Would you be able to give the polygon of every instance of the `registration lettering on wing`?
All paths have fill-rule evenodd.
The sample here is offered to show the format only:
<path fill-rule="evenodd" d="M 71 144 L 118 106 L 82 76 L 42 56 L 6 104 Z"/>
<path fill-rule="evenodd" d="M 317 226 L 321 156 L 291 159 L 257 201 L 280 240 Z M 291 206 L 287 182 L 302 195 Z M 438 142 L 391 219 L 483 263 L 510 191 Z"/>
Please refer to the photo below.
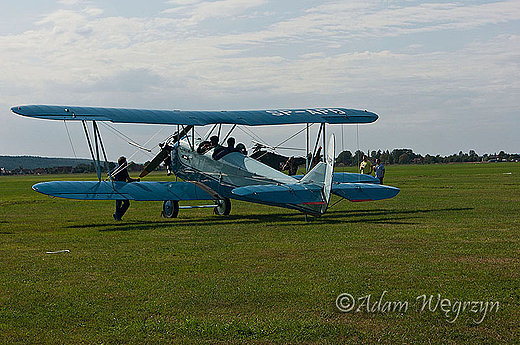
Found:
<path fill-rule="evenodd" d="M 269 113 L 274 116 L 288 116 L 293 112 L 290 110 L 268 110 L 265 112 Z"/>
<path fill-rule="evenodd" d="M 345 111 L 344 111 L 340 109 L 329 108 L 323 109 L 319 108 L 317 109 L 293 110 L 266 110 L 266 112 L 274 116 L 289 116 L 293 113 L 302 113 L 306 112 L 313 115 L 327 115 L 332 113 L 333 114 L 346 115 Z"/>
<path fill-rule="evenodd" d="M 307 113 L 308 112 L 313 115 L 326 115 L 330 113 L 345 115 L 345 113 L 343 110 L 339 109 L 333 109 L 330 108 L 326 109 L 307 109 Z"/>

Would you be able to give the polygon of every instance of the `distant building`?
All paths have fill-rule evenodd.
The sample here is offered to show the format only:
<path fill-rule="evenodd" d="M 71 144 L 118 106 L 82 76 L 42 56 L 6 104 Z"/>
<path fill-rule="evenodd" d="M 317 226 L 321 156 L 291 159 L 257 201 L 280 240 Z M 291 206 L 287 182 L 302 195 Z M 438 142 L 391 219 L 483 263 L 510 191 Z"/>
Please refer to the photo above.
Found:
<path fill-rule="evenodd" d="M 45 174 L 47 173 L 45 169 L 41 168 L 37 168 L 33 170 L 34 174 L 41 175 L 41 174 Z"/>

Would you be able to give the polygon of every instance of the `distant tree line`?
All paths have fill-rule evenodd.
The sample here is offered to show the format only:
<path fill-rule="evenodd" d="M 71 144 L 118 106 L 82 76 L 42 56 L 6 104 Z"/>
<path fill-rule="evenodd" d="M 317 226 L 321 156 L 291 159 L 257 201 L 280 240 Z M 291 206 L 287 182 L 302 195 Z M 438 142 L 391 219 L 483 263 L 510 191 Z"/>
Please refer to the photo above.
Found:
<path fill-rule="evenodd" d="M 0 169 L 0 175 L 31 175 L 54 174 L 82 173 L 95 173 L 96 169 L 94 163 L 92 162 L 89 164 L 81 163 L 75 166 L 57 166 L 41 168 L 34 168 L 32 169 L 20 167 L 15 169 L 6 169 L 2 167 Z M 128 170 L 133 172 L 138 171 L 142 171 L 145 165 L 132 162 L 129 162 Z M 108 168 L 111 172 L 111 170 L 115 169 L 116 165 L 114 162 L 108 162 Z M 106 174 L 107 170 L 104 163 L 101 161 L 101 172 Z"/>
<path fill-rule="evenodd" d="M 429 154 L 423 155 L 414 153 L 412 149 L 395 149 L 390 152 L 389 150 L 384 151 L 380 150 L 370 152 L 369 157 L 371 160 L 380 159 L 383 164 L 432 164 L 439 163 L 472 162 L 495 162 L 520 161 L 520 154 L 511 154 L 501 151 L 497 154 L 485 154 L 481 156 L 477 154 L 474 150 L 470 150 L 467 154 L 460 150 L 458 154 L 454 154 L 447 156 L 443 156 L 439 155 L 433 156 Z M 362 156 L 366 154 L 360 149 L 353 154 L 348 150 L 340 153 L 336 160 L 336 164 L 343 166 L 357 166 L 362 160 Z"/>
<path fill-rule="evenodd" d="M 80 164 L 90 164 L 91 159 L 77 158 L 44 157 L 36 156 L 10 156 L 0 155 L 0 167 L 2 167 L 6 170 L 12 170 L 17 169 L 21 167 L 24 169 L 51 168 L 49 167 L 75 167 Z"/>
<path fill-rule="evenodd" d="M 520 153 L 512 154 L 501 151 L 499 153 L 479 155 L 472 149 L 467 154 L 461 151 L 457 154 L 446 156 L 437 155 L 433 156 L 429 154 L 424 155 L 414 153 L 412 149 L 395 149 L 391 151 L 387 150 L 371 151 L 369 157 L 373 162 L 378 157 L 383 164 L 426 164 L 445 163 L 468 162 L 516 162 L 520 161 Z M 25 168 L 21 166 L 14 169 L 8 169 L 4 167 L 0 167 L 0 175 L 56 174 L 79 173 L 96 173 L 94 162 L 90 162 L 90 164 L 82 163 L 72 166 L 70 165 L 34 168 Z M 359 165 L 365 152 L 358 150 L 353 154 L 348 150 L 340 153 L 336 159 L 337 166 L 355 166 Z M 128 170 L 132 172 L 138 172 L 142 171 L 148 162 L 141 164 L 130 162 Z M 108 165 L 109 170 L 113 170 L 117 165 L 113 162 L 109 162 Z M 105 175 L 106 169 L 102 161 L 101 170 Z M 45 158 L 45 163 L 52 162 L 53 158 Z M 164 166 L 159 166 L 155 170 L 163 170 Z M 28 159 L 34 157 L 22 157 Z"/>

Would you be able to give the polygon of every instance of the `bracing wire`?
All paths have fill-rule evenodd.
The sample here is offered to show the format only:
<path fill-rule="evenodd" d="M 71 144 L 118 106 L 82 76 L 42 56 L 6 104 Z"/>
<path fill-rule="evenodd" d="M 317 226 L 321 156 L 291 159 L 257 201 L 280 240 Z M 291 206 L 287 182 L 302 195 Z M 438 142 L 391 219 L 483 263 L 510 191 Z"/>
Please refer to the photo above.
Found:
<path fill-rule="evenodd" d="M 304 128 L 300 130 L 293 135 L 286 139 L 277 145 L 273 147 L 276 148 L 277 148 L 285 143 L 298 135 L 302 132 L 306 130 L 308 128 L 306 127 L 304 127 Z M 309 127 L 312 127 L 313 124 L 312 123 Z"/>
<path fill-rule="evenodd" d="M 127 162 L 129 162 L 136 154 L 140 152 L 143 153 L 143 152 L 150 158 L 154 157 L 152 156 L 154 155 L 150 154 L 151 150 L 149 150 L 143 146 L 138 144 L 131 138 L 120 131 L 114 127 L 105 122 L 101 122 L 106 128 L 117 136 L 131 145 L 137 147 L 138 149 L 132 155 L 127 158 Z M 161 132 L 166 126 L 164 126 L 147 141 L 144 145 L 148 144 L 151 140 Z"/>
<path fill-rule="evenodd" d="M 294 134 L 277 145 L 276 146 L 272 146 L 266 145 L 266 147 L 270 148 L 274 150 L 275 150 L 285 143 L 301 133 L 302 132 L 306 130 L 307 130 L 307 124 L 305 127 Z M 261 155 L 255 159 L 259 159 L 261 158 L 267 154 L 267 151 Z M 309 125 L 309 128 L 312 127 L 313 123 Z"/>
<path fill-rule="evenodd" d="M 224 143 L 234 130 L 237 126 L 237 124 L 234 124 L 229 131 L 222 141 L 222 145 Z"/>
<path fill-rule="evenodd" d="M 203 140 L 204 141 L 208 140 L 208 139 L 213 132 L 215 128 L 216 128 L 218 124 L 214 124 L 210 130 L 204 135 Z"/>
<path fill-rule="evenodd" d="M 193 130 L 195 134 L 195 137 L 198 138 L 202 139 L 204 136 L 203 136 L 197 131 L 195 126 L 193 126 Z"/>
<path fill-rule="evenodd" d="M 338 200 L 330 206 L 327 207 L 327 210 L 330 209 L 342 201 L 346 199 L 345 198 L 341 198 Z"/>
<path fill-rule="evenodd" d="M 77 157 L 72 140 L 70 134 L 66 121 L 64 119 L 63 123 L 64 122 L 65 127 L 70 144 L 75 158 L 77 159 Z"/>
<path fill-rule="evenodd" d="M 120 131 L 116 128 L 107 123 L 103 122 L 100 123 L 102 123 L 114 132 L 118 133 L 119 135 L 129 141 L 133 141 L 132 139 Z"/>
<path fill-rule="evenodd" d="M 138 144 L 138 143 L 114 127 L 106 123 L 101 122 L 102 124 L 106 126 L 106 128 L 110 130 L 115 134 L 121 137 L 122 138 L 124 138 L 127 143 L 138 148 L 139 149 L 144 151 L 151 152 L 151 150 L 143 146 L 145 145 L 162 130 L 162 128 L 143 145 Z"/>
<path fill-rule="evenodd" d="M 144 151 L 137 149 L 139 150 L 137 150 L 129 157 L 126 159 L 129 161 L 138 153 L 143 153 L 147 156 L 149 157 L 147 158 L 152 158 L 153 160 L 154 155 L 148 152 Z"/>
<path fill-rule="evenodd" d="M 143 146 L 147 145 L 150 141 L 154 138 L 162 131 L 164 131 L 162 130 L 168 126 L 162 126 L 159 130 L 144 143 Z"/>
<path fill-rule="evenodd" d="M 245 126 L 241 127 L 241 126 L 236 127 L 239 129 L 247 135 L 251 137 L 253 139 L 265 144 L 267 142 L 261 138 L 256 134 L 248 128 Z"/>

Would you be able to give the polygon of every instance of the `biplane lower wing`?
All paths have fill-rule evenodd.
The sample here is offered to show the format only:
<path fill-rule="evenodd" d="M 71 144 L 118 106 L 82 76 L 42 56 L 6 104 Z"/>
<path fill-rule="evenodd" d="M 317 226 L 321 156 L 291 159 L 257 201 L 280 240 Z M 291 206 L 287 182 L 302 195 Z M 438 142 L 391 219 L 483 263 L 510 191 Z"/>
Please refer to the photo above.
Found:
<path fill-rule="evenodd" d="M 381 182 L 377 178 L 371 175 L 366 174 L 350 173 L 344 173 L 340 172 L 338 173 L 334 173 L 333 176 L 333 183 L 374 183 L 378 184 Z"/>
<path fill-rule="evenodd" d="M 369 183 L 341 183 L 332 185 L 332 193 L 339 196 L 354 202 L 379 200 L 391 198 L 395 196 L 400 192 L 399 188 L 384 185 Z"/>
<path fill-rule="evenodd" d="M 69 199 L 90 200 L 120 200 L 153 201 L 176 200 L 214 200 L 210 195 L 192 183 L 186 182 L 133 182 L 133 183 L 105 181 L 55 181 L 49 182 L 39 183 L 33 186 L 33 190 L 47 195 Z"/>

